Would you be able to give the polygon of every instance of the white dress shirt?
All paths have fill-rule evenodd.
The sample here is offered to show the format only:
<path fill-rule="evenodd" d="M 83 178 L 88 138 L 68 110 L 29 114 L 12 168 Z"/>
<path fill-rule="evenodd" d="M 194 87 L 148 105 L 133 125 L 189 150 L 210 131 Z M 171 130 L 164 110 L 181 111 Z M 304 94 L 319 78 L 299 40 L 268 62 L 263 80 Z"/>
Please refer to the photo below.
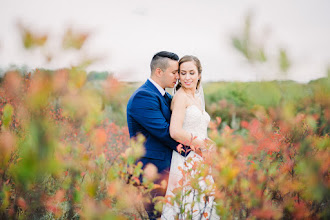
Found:
<path fill-rule="evenodd" d="M 166 91 L 153 80 L 149 77 L 148 79 L 159 91 L 162 95 L 163 96 L 164 96 Z"/>

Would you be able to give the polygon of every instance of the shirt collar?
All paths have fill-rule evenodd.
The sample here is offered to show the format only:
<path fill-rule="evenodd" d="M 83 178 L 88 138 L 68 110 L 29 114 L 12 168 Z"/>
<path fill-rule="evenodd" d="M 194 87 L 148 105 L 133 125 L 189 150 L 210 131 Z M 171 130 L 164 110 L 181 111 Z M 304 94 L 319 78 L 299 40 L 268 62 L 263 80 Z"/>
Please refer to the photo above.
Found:
<path fill-rule="evenodd" d="M 165 91 L 162 87 L 149 77 L 148 79 L 158 90 L 161 94 L 163 97 L 165 95 Z"/>

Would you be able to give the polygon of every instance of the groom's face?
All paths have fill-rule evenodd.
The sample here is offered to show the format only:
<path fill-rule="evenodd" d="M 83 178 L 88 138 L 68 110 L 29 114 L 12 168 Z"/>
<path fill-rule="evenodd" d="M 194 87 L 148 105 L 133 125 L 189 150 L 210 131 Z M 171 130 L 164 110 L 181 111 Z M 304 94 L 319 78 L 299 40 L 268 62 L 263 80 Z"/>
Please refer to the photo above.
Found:
<path fill-rule="evenodd" d="M 179 77 L 178 70 L 178 61 L 172 60 L 168 60 L 168 67 L 165 71 L 164 69 L 161 79 L 162 77 L 162 83 L 164 88 L 172 88 L 175 86 L 176 82 Z"/>

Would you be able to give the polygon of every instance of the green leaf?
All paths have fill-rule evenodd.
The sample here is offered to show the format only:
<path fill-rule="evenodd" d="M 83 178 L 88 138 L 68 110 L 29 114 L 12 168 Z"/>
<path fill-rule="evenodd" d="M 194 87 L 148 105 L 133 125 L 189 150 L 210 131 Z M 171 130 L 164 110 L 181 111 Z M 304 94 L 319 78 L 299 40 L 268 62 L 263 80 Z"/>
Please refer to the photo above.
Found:
<path fill-rule="evenodd" d="M 279 52 L 279 58 L 278 58 L 279 60 L 280 70 L 285 73 L 289 69 L 291 65 L 289 59 L 285 50 L 284 49 L 280 49 Z"/>
<path fill-rule="evenodd" d="M 13 107 L 9 104 L 6 104 L 3 110 L 3 114 L 2 119 L 4 127 L 8 128 L 9 127 L 12 120 L 12 116 L 14 111 Z"/>

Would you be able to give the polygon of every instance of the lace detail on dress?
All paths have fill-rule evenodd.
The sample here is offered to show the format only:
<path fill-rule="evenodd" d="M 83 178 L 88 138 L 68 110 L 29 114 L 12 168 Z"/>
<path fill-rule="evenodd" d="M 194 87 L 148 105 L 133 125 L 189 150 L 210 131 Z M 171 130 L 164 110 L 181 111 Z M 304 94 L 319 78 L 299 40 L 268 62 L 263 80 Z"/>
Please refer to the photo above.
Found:
<path fill-rule="evenodd" d="M 193 134 L 193 135 L 198 137 L 204 140 L 207 136 L 207 128 L 210 121 L 210 117 L 209 115 L 206 111 L 202 111 L 195 105 L 191 105 L 186 108 L 186 112 L 183 124 L 183 129 L 188 132 Z"/>

